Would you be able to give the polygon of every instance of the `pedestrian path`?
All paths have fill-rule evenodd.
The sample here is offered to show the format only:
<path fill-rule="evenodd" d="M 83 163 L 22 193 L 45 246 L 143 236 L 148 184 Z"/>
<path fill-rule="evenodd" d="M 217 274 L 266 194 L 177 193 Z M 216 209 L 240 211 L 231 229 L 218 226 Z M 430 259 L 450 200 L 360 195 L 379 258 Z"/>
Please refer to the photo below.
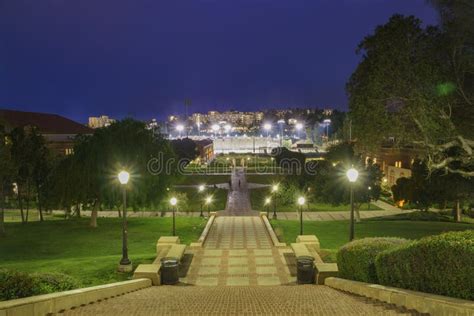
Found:
<path fill-rule="evenodd" d="M 385 304 L 370 301 L 364 298 L 346 294 L 324 286 L 304 285 L 306 286 L 273 286 L 265 287 L 249 286 L 227 287 L 175 286 L 162 286 L 152 287 L 74 309 L 66 311 L 64 315 L 189 315 L 329 315 L 333 316 L 370 315 L 414 315 L 394 308 Z"/>
<path fill-rule="evenodd" d="M 235 168 L 232 173 L 231 180 L 231 187 L 229 191 L 228 196 L 226 207 L 224 211 L 219 212 L 219 215 L 230 216 L 247 216 L 249 215 L 258 216 L 258 212 L 252 211 L 251 207 L 248 187 L 243 168 Z"/>

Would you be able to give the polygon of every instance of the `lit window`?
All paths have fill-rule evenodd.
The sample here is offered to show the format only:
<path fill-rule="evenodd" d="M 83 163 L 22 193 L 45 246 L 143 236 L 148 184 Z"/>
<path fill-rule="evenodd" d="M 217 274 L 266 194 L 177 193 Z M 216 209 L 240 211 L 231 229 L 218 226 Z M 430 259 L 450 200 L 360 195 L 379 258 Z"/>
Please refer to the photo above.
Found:
<path fill-rule="evenodd" d="M 71 148 L 66 148 L 65 150 L 65 154 L 68 155 L 74 154 L 73 153 L 73 149 Z"/>

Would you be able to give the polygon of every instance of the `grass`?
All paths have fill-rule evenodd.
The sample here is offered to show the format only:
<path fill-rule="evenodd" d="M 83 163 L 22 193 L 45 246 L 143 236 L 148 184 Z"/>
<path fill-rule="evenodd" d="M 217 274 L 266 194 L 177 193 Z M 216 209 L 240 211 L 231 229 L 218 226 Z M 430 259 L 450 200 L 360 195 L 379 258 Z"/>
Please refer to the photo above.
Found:
<path fill-rule="evenodd" d="M 470 229 L 474 229 L 474 225 L 462 223 L 438 222 L 416 221 L 385 221 L 381 220 L 377 221 L 372 221 L 364 220 L 356 224 L 355 229 L 356 238 L 373 237 L 400 237 L 410 239 L 418 239 L 426 236 L 438 234 L 449 231 L 458 231 Z M 323 252 L 324 260 L 330 262 L 334 262 L 336 253 L 339 247 L 348 242 L 349 225 L 349 221 L 306 221 L 304 224 L 304 234 L 311 235 L 315 235 L 319 238 Z M 299 221 L 276 220 L 272 220 L 271 223 L 281 242 L 289 243 L 294 243 L 299 232 Z"/>
<path fill-rule="evenodd" d="M 230 179 L 230 175 L 206 175 L 194 174 L 192 175 L 184 175 L 178 180 L 176 184 L 181 185 L 196 185 L 205 184 L 210 185 L 222 183 L 228 183 Z"/>
<path fill-rule="evenodd" d="M 203 208 L 204 211 L 207 211 L 207 207 L 204 203 L 204 199 L 208 196 L 212 196 L 212 203 L 210 206 L 210 211 L 223 210 L 225 209 L 226 205 L 228 190 L 224 189 L 207 188 L 205 192 L 201 195 L 196 188 L 192 187 L 187 187 L 183 188 L 176 188 L 172 191 L 186 194 L 188 200 L 185 205 L 179 205 L 178 211 L 193 212 L 200 212 L 201 203 L 203 203 Z M 169 203 L 168 199 L 164 199 L 161 203 L 158 208 L 160 210 L 169 210 Z M 170 196 L 174 194 L 170 192 Z"/>
<path fill-rule="evenodd" d="M 350 211 L 350 205 L 346 204 L 336 205 L 325 203 L 309 201 L 306 205 L 305 211 L 316 212 L 325 212 L 346 211 Z M 270 196 L 270 188 L 259 188 L 250 190 L 250 197 L 252 208 L 256 210 L 262 210 L 265 208 L 264 203 L 266 197 Z M 277 211 L 282 212 L 294 212 L 299 208 L 296 204 L 296 196 L 294 205 L 282 205 L 281 203 L 277 203 Z M 370 204 L 370 209 L 368 204 L 362 204 L 359 210 L 362 211 L 367 211 L 382 210 L 374 204 Z"/>
<path fill-rule="evenodd" d="M 8 268 L 28 272 L 59 272 L 68 274 L 78 279 L 85 286 L 89 286 L 125 280 L 130 278 L 132 274 L 122 274 L 116 272 L 117 265 L 121 257 L 121 218 L 98 218 L 98 228 L 89 228 L 87 219 L 58 220 L 41 222 L 34 222 L 23 225 L 19 223 L 6 223 L 7 236 L 0 238 L 0 260 L 2 268 Z M 141 263 L 149 263 L 153 261 L 156 255 L 155 245 L 158 238 L 164 235 L 171 235 L 172 218 L 129 218 L 129 256 L 135 267 Z M 207 220 L 196 218 L 178 217 L 176 221 L 176 228 L 182 242 L 187 244 L 198 239 Z"/>

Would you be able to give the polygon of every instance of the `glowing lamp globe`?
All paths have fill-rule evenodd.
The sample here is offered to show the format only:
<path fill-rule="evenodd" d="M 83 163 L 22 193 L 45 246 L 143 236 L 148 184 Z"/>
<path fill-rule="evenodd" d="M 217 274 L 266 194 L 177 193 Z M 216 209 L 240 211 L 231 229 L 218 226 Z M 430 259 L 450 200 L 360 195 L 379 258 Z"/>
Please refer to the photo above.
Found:
<path fill-rule="evenodd" d="M 200 193 L 201 192 L 204 191 L 205 187 L 204 185 L 199 185 L 198 189 Z"/>
<path fill-rule="evenodd" d="M 129 180 L 130 176 L 130 174 L 129 173 L 125 171 L 121 171 L 118 175 L 119 182 L 122 184 L 127 184 Z"/>
<path fill-rule="evenodd" d="M 184 130 L 184 126 L 182 125 L 178 125 L 177 124 L 176 129 L 178 132 L 182 132 Z"/>
<path fill-rule="evenodd" d="M 347 171 L 346 175 L 350 182 L 355 182 L 357 179 L 359 174 L 357 170 L 353 168 L 352 168 Z"/>
<path fill-rule="evenodd" d="M 209 195 L 206 199 L 206 204 L 210 204 L 212 201 L 212 197 L 210 196 Z"/>
<path fill-rule="evenodd" d="M 266 198 L 265 201 L 265 203 L 266 205 L 270 203 L 271 201 L 271 199 L 270 198 Z"/>
<path fill-rule="evenodd" d="M 170 204 L 173 206 L 175 206 L 177 203 L 177 199 L 174 197 L 173 196 L 170 200 Z"/>
<path fill-rule="evenodd" d="M 298 204 L 301 206 L 305 204 L 305 198 L 303 197 L 299 197 L 298 200 Z"/>

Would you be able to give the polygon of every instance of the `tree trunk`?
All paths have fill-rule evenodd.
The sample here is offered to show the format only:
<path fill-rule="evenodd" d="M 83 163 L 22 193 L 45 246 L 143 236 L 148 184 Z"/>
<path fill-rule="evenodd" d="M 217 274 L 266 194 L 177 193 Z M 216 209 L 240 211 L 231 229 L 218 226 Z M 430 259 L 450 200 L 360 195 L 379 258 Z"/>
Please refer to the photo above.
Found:
<path fill-rule="evenodd" d="M 99 202 L 97 198 L 94 202 L 93 208 L 91 212 L 91 217 L 89 226 L 92 227 L 96 228 L 97 226 L 98 207 Z"/>
<path fill-rule="evenodd" d="M 356 204 L 355 207 L 355 218 L 356 222 L 360 222 L 361 220 L 360 213 L 359 211 L 360 205 Z"/>
<path fill-rule="evenodd" d="M 39 188 L 37 188 L 38 192 L 37 195 L 38 205 L 39 219 L 41 222 L 44 221 L 43 215 L 43 211 L 41 201 L 39 190 Z"/>
<path fill-rule="evenodd" d="M 121 218 L 122 217 L 121 208 L 120 206 L 117 206 L 118 213 L 118 217 Z"/>
<path fill-rule="evenodd" d="M 454 215 L 454 219 L 456 222 L 460 222 L 461 220 L 461 212 L 460 203 L 459 199 L 455 201 L 457 202 L 456 203 Z"/>
<path fill-rule="evenodd" d="M 5 236 L 4 215 L 4 187 L 2 182 L 0 190 L 0 204 L 1 202 L 0 209 L 0 237 L 3 236 Z"/>
<path fill-rule="evenodd" d="M 78 203 L 76 205 L 76 217 L 80 218 L 81 216 L 81 205 L 82 204 Z"/>
<path fill-rule="evenodd" d="M 29 214 L 29 196 L 30 190 L 29 185 L 29 181 L 27 181 L 26 189 L 27 187 L 26 194 L 26 218 L 25 222 L 27 223 L 28 222 Z"/>
<path fill-rule="evenodd" d="M 24 214 L 22 201 L 21 194 L 21 187 L 18 183 L 17 187 L 18 191 L 18 205 L 20 209 L 22 223 L 24 224 L 25 222 L 25 218 Z"/>

